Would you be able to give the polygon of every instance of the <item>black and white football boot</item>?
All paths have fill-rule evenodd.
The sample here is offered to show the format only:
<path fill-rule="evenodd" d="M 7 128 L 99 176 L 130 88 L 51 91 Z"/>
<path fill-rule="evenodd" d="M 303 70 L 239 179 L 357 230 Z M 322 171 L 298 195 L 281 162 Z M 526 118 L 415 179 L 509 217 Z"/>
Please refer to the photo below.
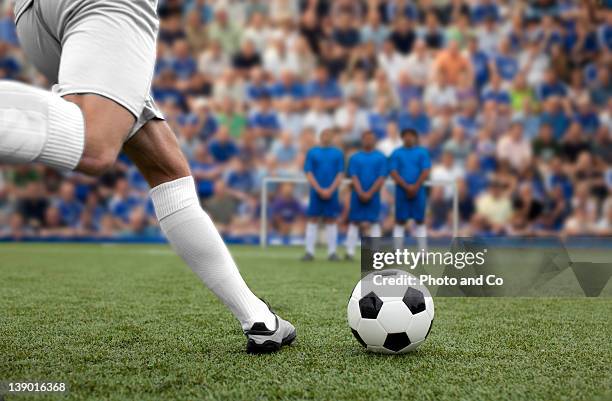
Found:
<path fill-rule="evenodd" d="M 270 330 L 263 322 L 254 323 L 250 329 L 244 331 L 248 340 L 246 350 L 248 354 L 257 354 L 272 353 L 280 350 L 282 346 L 289 345 L 296 339 L 296 330 L 293 325 L 274 314 L 276 326 L 274 330 Z"/>

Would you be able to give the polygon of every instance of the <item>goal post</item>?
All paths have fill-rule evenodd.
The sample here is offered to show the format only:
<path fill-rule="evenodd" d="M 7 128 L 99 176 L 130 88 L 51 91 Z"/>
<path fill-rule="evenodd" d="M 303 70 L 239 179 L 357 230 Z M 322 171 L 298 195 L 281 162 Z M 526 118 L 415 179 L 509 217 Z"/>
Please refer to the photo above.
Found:
<path fill-rule="evenodd" d="M 307 180 L 304 176 L 288 177 L 278 177 L 268 176 L 263 178 L 261 186 L 261 195 L 260 232 L 260 237 L 259 241 L 262 248 L 268 247 L 268 217 L 269 189 L 270 185 L 287 183 L 296 184 L 309 185 Z M 459 229 L 459 201 L 457 183 L 451 180 L 429 180 L 424 183 L 427 187 L 440 186 L 452 189 L 452 236 L 457 238 Z M 351 183 L 351 179 L 345 178 L 342 183 L 343 186 Z M 389 179 L 385 182 L 385 185 L 394 185 L 393 181 Z"/>

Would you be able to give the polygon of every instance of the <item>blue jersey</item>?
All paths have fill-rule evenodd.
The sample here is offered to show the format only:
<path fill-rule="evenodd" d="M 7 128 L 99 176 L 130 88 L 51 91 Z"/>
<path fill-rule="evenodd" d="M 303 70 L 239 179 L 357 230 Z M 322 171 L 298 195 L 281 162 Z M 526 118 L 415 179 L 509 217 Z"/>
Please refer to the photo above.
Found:
<path fill-rule="evenodd" d="M 363 190 L 368 191 L 380 177 L 385 177 L 387 174 L 386 157 L 379 151 L 375 150 L 370 152 L 362 151 L 357 152 L 350 158 L 348 166 L 348 173 L 349 177 L 357 176 Z"/>
<path fill-rule="evenodd" d="M 305 173 L 312 173 L 320 187 L 325 188 L 330 187 L 338 175 L 344 171 L 344 158 L 343 154 L 339 149 L 332 147 L 314 147 L 307 153 L 304 168 Z M 307 213 L 308 217 L 317 217 L 334 218 L 338 216 L 341 210 L 338 198 L 338 190 L 335 191 L 330 198 L 326 199 L 321 198 L 314 188 L 311 188 Z"/>
<path fill-rule="evenodd" d="M 338 175 L 344 171 L 344 157 L 342 151 L 334 147 L 321 147 L 317 146 L 309 150 L 306 156 L 304 168 L 305 173 L 312 173 L 320 187 L 325 188 L 330 187 Z"/>
<path fill-rule="evenodd" d="M 360 151 L 354 154 L 349 161 L 348 171 L 348 175 L 352 177 L 357 177 L 363 190 L 369 191 L 378 179 L 387 175 L 387 161 L 385 156 L 380 152 L 375 150 L 370 152 Z M 381 206 L 380 197 L 380 190 L 374 196 L 366 202 L 361 201 L 354 190 L 351 195 L 351 199 L 349 213 L 349 221 L 354 222 L 377 222 L 380 218 L 380 210 Z"/>
<path fill-rule="evenodd" d="M 418 179 L 423 171 L 431 168 L 431 160 L 428 152 L 424 147 L 418 146 L 409 148 L 405 147 L 400 147 L 391 154 L 389 165 L 389 171 L 395 171 L 399 174 L 401 178 L 409 184 L 414 184 Z"/>
<path fill-rule="evenodd" d="M 431 168 L 431 163 L 428 151 L 424 148 L 419 146 L 409 148 L 402 147 L 394 151 L 390 158 L 390 162 L 389 171 L 395 171 L 399 174 L 401 178 L 409 184 L 414 184 L 425 170 Z M 427 201 L 425 189 L 423 185 L 414 197 L 409 198 L 403 189 L 396 185 L 395 196 L 395 218 L 397 223 L 404 223 L 410 219 L 414 219 L 419 225 L 424 221 Z"/>

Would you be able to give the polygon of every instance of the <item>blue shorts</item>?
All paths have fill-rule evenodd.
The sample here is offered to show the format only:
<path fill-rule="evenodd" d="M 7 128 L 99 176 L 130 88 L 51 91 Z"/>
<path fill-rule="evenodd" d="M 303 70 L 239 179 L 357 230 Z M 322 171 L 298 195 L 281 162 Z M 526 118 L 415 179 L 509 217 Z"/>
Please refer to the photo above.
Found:
<path fill-rule="evenodd" d="M 335 218 L 339 216 L 341 209 L 340 204 L 338 198 L 338 191 L 334 192 L 331 198 L 327 199 L 322 199 L 315 190 L 311 190 L 310 195 L 308 207 L 306 213 L 308 217 L 312 217 Z"/>
<path fill-rule="evenodd" d="M 369 222 L 374 223 L 378 221 L 380 216 L 380 210 L 381 206 L 380 199 L 380 195 L 376 194 L 369 202 L 362 202 L 359 198 L 356 192 L 352 191 L 351 198 L 349 216 L 349 222 Z"/>
<path fill-rule="evenodd" d="M 396 222 L 405 222 L 412 219 L 419 223 L 424 222 L 427 203 L 427 196 L 424 188 L 421 188 L 418 193 L 414 198 L 408 198 L 405 192 L 402 188 L 396 187 L 395 200 L 395 218 Z"/>

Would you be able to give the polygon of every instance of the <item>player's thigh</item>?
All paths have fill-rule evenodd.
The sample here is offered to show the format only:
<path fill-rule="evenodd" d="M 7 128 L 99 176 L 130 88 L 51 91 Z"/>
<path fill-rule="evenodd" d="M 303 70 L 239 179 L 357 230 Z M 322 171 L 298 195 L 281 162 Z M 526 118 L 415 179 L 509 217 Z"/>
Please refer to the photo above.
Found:
<path fill-rule="evenodd" d="M 171 181 L 191 175 L 190 169 L 188 163 L 181 150 L 175 135 L 167 123 L 161 120 L 151 120 L 140 129 L 137 134 L 124 144 L 123 149 L 126 154 L 136 165 L 151 187 L 157 186 L 163 183 Z"/>
<path fill-rule="evenodd" d="M 86 130 L 85 135 L 85 146 L 77 171 L 93 175 L 98 175 L 110 168 L 114 162 L 125 138 L 135 120 L 132 114 L 112 100 L 93 94 L 76 95 L 78 94 L 64 96 L 66 100 L 76 103 L 80 107 L 84 117 Z M 58 41 L 43 29 L 37 21 L 33 8 L 29 8 L 21 17 L 18 22 L 17 28 L 21 45 L 27 57 L 52 85 L 57 82 L 62 50 Z"/>
<path fill-rule="evenodd" d="M 61 0 L 54 6 L 51 2 L 39 3 L 41 18 L 58 30 L 54 34 L 62 40 L 62 51 L 57 83 L 53 89 L 56 93 L 80 105 L 86 120 L 86 145 L 80 171 L 97 174 L 112 164 L 123 143 L 148 120 L 146 111 L 156 55 L 157 18 L 151 0 L 136 0 L 128 2 L 115 0 L 90 0 L 71 16 L 66 16 L 72 3 L 67 0 Z"/>
<path fill-rule="evenodd" d="M 150 91 L 156 57 L 157 18 L 155 9 L 150 0 L 133 0 L 128 2 L 115 0 L 90 0 L 84 10 L 69 18 L 63 27 L 62 38 L 62 54 L 56 90 L 61 96 L 84 93 L 94 93 L 112 100 L 129 110 L 136 119 L 141 115 Z M 50 4 L 49 19 L 63 19 L 56 15 Z M 62 26 L 62 21 L 56 24 Z"/>

